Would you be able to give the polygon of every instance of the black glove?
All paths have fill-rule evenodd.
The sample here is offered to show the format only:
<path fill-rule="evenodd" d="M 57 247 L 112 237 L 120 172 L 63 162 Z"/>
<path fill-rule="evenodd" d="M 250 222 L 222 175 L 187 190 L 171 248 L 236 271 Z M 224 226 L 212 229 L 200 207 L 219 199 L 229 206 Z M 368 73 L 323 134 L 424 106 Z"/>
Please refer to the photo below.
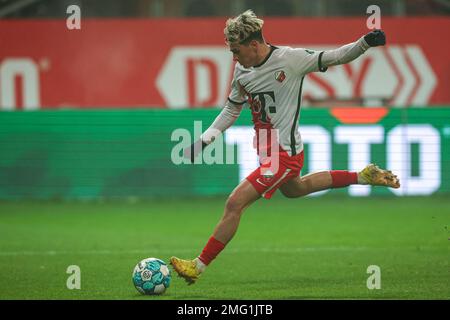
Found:
<path fill-rule="evenodd" d="M 188 159 L 190 159 L 191 163 L 193 164 L 196 157 L 199 153 L 201 153 L 208 144 L 202 141 L 202 140 L 198 140 L 192 144 L 189 148 L 184 149 L 184 157 Z"/>
<path fill-rule="evenodd" d="M 385 45 L 386 41 L 385 33 L 381 30 L 374 30 L 364 36 L 364 39 L 370 47 L 374 47 L 378 46 Z"/>

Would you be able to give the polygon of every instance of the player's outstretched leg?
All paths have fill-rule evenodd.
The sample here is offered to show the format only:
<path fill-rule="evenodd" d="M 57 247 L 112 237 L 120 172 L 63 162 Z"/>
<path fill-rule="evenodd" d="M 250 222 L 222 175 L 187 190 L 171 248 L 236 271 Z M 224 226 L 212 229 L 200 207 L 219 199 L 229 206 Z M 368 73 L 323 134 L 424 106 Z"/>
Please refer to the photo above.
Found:
<path fill-rule="evenodd" d="M 364 168 L 360 173 L 359 171 L 359 177 L 367 184 L 375 186 L 385 186 L 393 188 L 400 188 L 400 183 L 398 177 L 388 170 L 384 170 L 380 168 L 374 164 L 370 164 Z"/>
<path fill-rule="evenodd" d="M 237 230 L 243 210 L 255 201 L 260 198 L 260 194 L 255 189 L 247 180 L 243 180 L 235 189 L 229 197 L 226 203 L 224 213 L 221 219 L 200 255 L 196 258 L 192 260 L 186 260 L 171 256 L 170 263 L 178 275 L 186 280 L 188 284 L 192 284 L 196 282 L 201 274 L 205 269 L 217 256 L 225 247 L 233 237 Z"/>
<path fill-rule="evenodd" d="M 400 188 L 399 178 L 390 171 L 381 169 L 372 163 L 359 172 L 352 172 L 344 170 L 334 170 L 311 173 L 302 177 L 297 177 L 288 181 L 280 187 L 281 192 L 288 198 L 295 198 L 304 196 L 316 192 L 329 189 L 346 187 L 355 184 L 379 186 L 383 186 L 395 188 Z"/>

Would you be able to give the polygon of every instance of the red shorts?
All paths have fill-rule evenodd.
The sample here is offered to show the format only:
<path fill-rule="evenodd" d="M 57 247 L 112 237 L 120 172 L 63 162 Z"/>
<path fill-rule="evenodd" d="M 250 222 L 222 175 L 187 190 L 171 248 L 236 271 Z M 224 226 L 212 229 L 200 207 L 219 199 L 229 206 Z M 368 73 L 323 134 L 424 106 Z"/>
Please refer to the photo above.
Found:
<path fill-rule="evenodd" d="M 300 175 L 300 172 L 303 166 L 304 158 L 303 150 L 302 152 L 294 156 L 289 156 L 286 152 L 280 153 L 278 159 L 279 159 L 277 164 L 270 163 L 268 164 L 262 164 L 247 177 L 246 178 L 263 197 L 267 199 L 270 199 L 275 191 L 284 183 L 289 180 Z"/>

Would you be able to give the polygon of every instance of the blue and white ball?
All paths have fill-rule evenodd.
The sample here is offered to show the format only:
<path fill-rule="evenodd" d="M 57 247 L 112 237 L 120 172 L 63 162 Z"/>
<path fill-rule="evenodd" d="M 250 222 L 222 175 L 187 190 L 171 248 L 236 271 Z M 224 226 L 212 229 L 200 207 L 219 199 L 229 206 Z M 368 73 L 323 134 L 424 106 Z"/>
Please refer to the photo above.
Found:
<path fill-rule="evenodd" d="M 134 269 L 132 276 L 132 278 L 135 288 L 141 293 L 147 295 L 156 295 L 164 293 L 166 289 L 170 286 L 171 277 L 169 268 L 165 262 L 159 259 L 155 258 L 148 258 L 139 262 Z"/>

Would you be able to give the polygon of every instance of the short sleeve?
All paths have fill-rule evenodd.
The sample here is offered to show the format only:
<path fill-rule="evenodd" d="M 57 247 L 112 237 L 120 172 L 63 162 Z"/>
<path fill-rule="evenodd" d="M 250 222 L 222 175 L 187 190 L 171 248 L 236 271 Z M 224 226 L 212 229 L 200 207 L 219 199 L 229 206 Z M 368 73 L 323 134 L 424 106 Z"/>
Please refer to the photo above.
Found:
<path fill-rule="evenodd" d="M 291 66 L 294 70 L 300 74 L 308 74 L 306 73 L 321 71 L 319 72 L 324 72 L 328 69 L 322 65 L 322 56 L 324 51 L 318 51 L 301 48 L 290 48 L 288 56 L 289 62 Z"/>

